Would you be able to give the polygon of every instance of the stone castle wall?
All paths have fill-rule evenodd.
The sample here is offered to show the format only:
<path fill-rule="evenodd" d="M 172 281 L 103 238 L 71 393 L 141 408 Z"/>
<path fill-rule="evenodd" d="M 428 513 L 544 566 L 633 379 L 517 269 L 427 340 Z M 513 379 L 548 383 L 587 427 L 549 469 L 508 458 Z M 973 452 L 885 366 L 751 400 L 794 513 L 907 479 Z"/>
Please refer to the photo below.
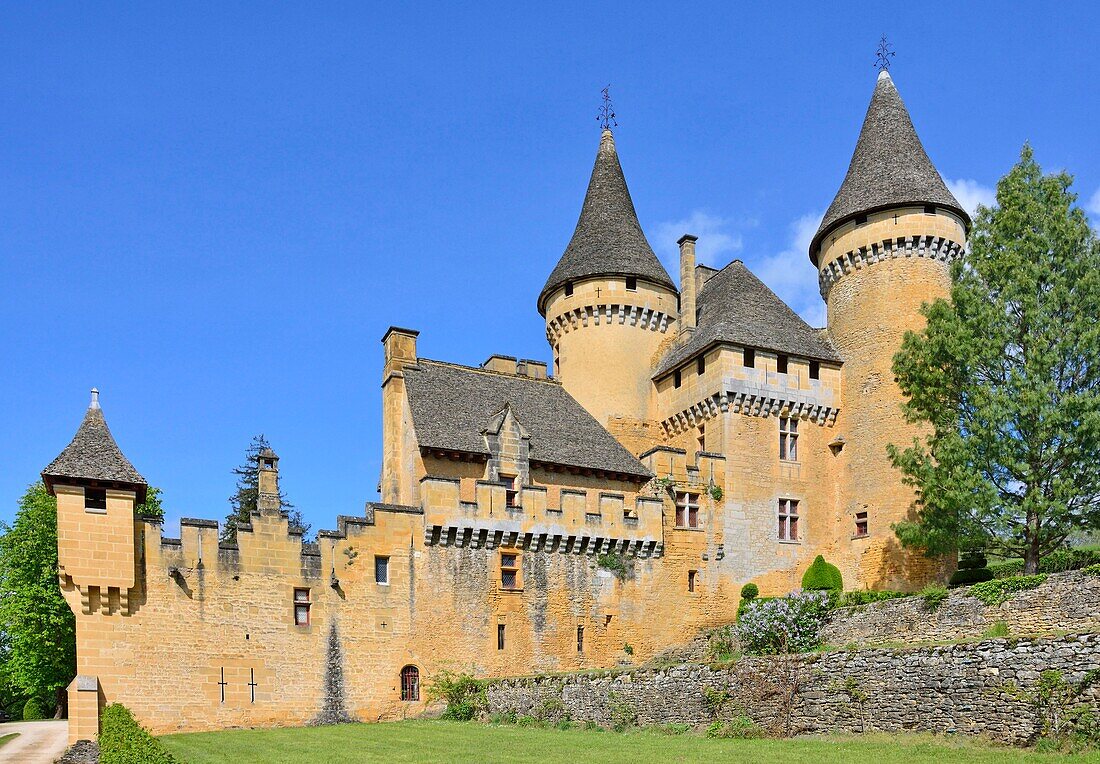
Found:
<path fill-rule="evenodd" d="M 1100 669 L 1100 633 L 1052 638 L 990 641 L 901 650 L 870 649 L 784 657 L 745 658 L 727 667 L 686 664 L 658 670 L 499 680 L 488 687 L 489 711 L 556 719 L 566 714 L 574 721 L 593 721 L 603 725 L 684 723 L 699 726 L 744 714 L 771 731 L 792 734 L 827 732 L 921 732 L 980 735 L 1015 745 L 1030 742 L 1037 732 L 1038 717 L 1032 704 L 1012 692 L 1014 686 L 1031 692 L 1043 671 L 1060 670 L 1068 681 L 1077 682 L 1089 671 Z M 1100 688 L 1093 687 L 1078 698 L 1095 709 L 1100 701 Z M 715 700 L 724 699 L 717 714 Z"/>

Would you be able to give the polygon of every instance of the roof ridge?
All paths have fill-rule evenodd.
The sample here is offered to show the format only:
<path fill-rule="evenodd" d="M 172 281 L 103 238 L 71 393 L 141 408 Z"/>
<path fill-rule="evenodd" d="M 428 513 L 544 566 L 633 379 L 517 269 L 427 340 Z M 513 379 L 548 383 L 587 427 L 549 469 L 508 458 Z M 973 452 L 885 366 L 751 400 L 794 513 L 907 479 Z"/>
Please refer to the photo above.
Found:
<path fill-rule="evenodd" d="M 561 385 L 560 381 L 553 377 L 538 378 L 521 375 L 517 373 L 502 372 L 478 366 L 473 366 L 435 359 L 425 358 L 418 358 L 417 363 L 425 362 L 437 365 L 506 378 L 513 378 L 531 382 L 548 383 L 560 387 Z"/>

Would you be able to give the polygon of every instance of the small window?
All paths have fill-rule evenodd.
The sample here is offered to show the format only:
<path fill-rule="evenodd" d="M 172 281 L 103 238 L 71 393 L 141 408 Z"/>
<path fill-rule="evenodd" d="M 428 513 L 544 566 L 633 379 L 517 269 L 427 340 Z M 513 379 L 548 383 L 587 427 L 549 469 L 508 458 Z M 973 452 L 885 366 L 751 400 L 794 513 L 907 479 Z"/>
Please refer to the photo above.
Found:
<path fill-rule="evenodd" d="M 519 577 L 518 554 L 510 552 L 505 552 L 501 554 L 501 588 L 507 590 L 517 590 L 520 588 L 519 583 Z"/>
<path fill-rule="evenodd" d="M 705 424 L 700 423 L 698 430 L 697 443 L 698 451 L 702 452 L 706 451 L 705 444 Z"/>
<path fill-rule="evenodd" d="M 579 653 L 583 652 L 584 648 L 584 625 L 577 625 L 577 652 Z"/>
<path fill-rule="evenodd" d="M 706 363 L 704 357 L 700 356 L 697 361 L 697 373 L 700 375 L 704 375 L 706 368 Z"/>
<path fill-rule="evenodd" d="M 310 623 L 310 610 L 311 606 L 310 595 L 310 589 L 306 588 L 296 588 L 294 591 L 294 623 L 298 626 L 308 626 Z"/>
<path fill-rule="evenodd" d="M 389 566 L 390 558 L 387 556 L 375 556 L 375 583 L 389 585 Z"/>
<path fill-rule="evenodd" d="M 263 467 L 270 469 L 274 468 L 274 460 L 269 458 L 263 458 Z"/>
<path fill-rule="evenodd" d="M 797 461 L 798 457 L 797 439 L 798 437 L 798 418 L 779 417 L 779 455 L 781 460 L 790 461 Z"/>
<path fill-rule="evenodd" d="M 699 500 L 698 495 L 686 492 L 677 492 L 676 497 L 676 512 L 675 519 L 676 527 L 681 528 L 699 528 Z"/>
<path fill-rule="evenodd" d="M 415 666 L 410 665 L 402 668 L 401 673 L 401 701 L 419 701 L 419 669 Z"/>
<path fill-rule="evenodd" d="M 857 512 L 855 516 L 855 535 L 858 537 L 868 536 L 868 513 L 864 511 L 862 512 Z"/>
<path fill-rule="evenodd" d="M 106 504 L 106 490 L 102 488 L 84 488 L 85 510 L 96 512 L 105 512 L 107 507 Z"/>
<path fill-rule="evenodd" d="M 820 366 L 819 362 L 815 361 L 810 361 L 809 366 L 809 378 L 816 380 L 820 378 Z"/>
<path fill-rule="evenodd" d="M 800 539 L 798 526 L 799 518 L 798 514 L 799 506 L 799 501 L 792 499 L 779 499 L 778 536 L 779 540 L 788 541 L 796 541 Z"/>
<path fill-rule="evenodd" d="M 747 347 L 743 352 L 743 366 L 747 368 L 755 368 L 755 350 Z"/>
<path fill-rule="evenodd" d="M 497 650 L 505 650 L 505 624 L 501 623 L 497 627 Z"/>
<path fill-rule="evenodd" d="M 680 370 L 676 370 L 674 373 L 674 388 L 680 388 L 682 383 L 682 375 Z"/>
<path fill-rule="evenodd" d="M 777 357 L 777 372 L 783 374 L 788 373 L 788 356 L 780 353 Z"/>
<path fill-rule="evenodd" d="M 626 291 L 637 291 L 637 278 L 626 278 Z"/>
<path fill-rule="evenodd" d="M 868 219 L 866 215 L 862 215 L 855 218 L 855 225 L 859 226 L 867 223 Z"/>
<path fill-rule="evenodd" d="M 568 297 L 573 295 L 573 285 L 570 281 L 565 284 L 565 296 Z"/>
<path fill-rule="evenodd" d="M 560 376 L 560 350 L 558 345 L 555 345 L 553 351 L 553 373 L 555 377 Z"/>
<path fill-rule="evenodd" d="M 698 572 L 697 570 L 688 570 L 688 592 L 693 594 L 696 590 L 696 584 Z"/>
<path fill-rule="evenodd" d="M 933 205 L 925 205 L 924 208 L 924 214 L 936 214 L 936 207 Z"/>

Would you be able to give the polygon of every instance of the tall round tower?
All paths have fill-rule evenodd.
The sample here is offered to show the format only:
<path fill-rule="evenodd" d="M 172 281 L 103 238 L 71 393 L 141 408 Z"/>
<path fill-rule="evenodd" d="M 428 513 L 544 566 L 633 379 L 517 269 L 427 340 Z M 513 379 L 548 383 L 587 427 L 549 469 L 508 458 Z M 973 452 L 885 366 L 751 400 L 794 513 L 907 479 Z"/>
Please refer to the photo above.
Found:
<path fill-rule="evenodd" d="M 674 284 L 655 255 L 640 226 L 620 164 L 611 130 L 604 129 L 577 226 L 570 242 L 539 296 L 538 307 L 546 322 L 547 338 L 554 353 L 554 372 L 568 392 L 605 426 L 613 419 L 648 419 L 654 356 L 678 314 L 678 294 Z"/>
<path fill-rule="evenodd" d="M 853 539 L 850 562 L 862 586 L 912 588 L 936 572 L 929 560 L 900 548 L 890 526 L 911 514 L 914 494 L 888 460 L 887 444 L 908 445 L 921 430 L 905 422 L 901 408 L 903 397 L 893 378 L 892 360 L 908 330 L 919 330 L 924 324 L 921 305 L 950 293 L 950 263 L 964 247 L 970 221 L 925 153 L 906 108 L 889 74 L 884 69 L 879 75 L 848 172 L 811 243 L 809 256 L 818 269 L 821 293 L 827 304 L 829 335 L 843 359 L 841 415 L 837 425 L 845 440 L 841 462 L 840 538 L 848 540 L 852 528 L 867 529 L 866 538 Z"/>

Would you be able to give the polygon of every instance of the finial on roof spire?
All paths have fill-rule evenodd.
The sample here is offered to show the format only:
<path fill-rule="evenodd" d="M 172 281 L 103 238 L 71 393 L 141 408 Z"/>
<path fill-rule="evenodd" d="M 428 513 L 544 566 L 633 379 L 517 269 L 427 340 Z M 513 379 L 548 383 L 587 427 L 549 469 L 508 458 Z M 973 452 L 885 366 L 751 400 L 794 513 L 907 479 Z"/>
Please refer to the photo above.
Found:
<path fill-rule="evenodd" d="M 602 103 L 597 116 L 597 121 L 599 121 L 603 130 L 608 130 L 613 126 L 617 126 L 616 115 L 613 109 L 610 94 L 610 83 L 602 91 Z"/>
<path fill-rule="evenodd" d="M 892 46 L 888 41 L 887 37 L 884 33 L 880 40 L 876 55 L 875 68 L 879 70 L 881 78 L 883 73 L 887 73 L 891 63 L 890 59 L 896 55 L 894 51 L 891 50 Z"/>
<path fill-rule="evenodd" d="M 98 389 L 93 387 L 90 392 L 91 392 L 91 399 L 90 403 L 89 408 L 94 409 L 100 409 L 99 397 L 99 393 Z"/>

